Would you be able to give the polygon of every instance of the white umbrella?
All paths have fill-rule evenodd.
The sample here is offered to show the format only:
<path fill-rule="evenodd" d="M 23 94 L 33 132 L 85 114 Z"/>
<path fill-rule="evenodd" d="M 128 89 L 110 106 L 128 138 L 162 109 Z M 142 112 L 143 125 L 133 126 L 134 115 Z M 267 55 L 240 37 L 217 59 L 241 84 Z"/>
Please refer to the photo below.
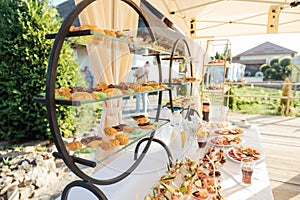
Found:
<path fill-rule="evenodd" d="M 148 0 L 152 5 L 181 29 L 189 35 L 191 28 L 191 20 L 195 20 L 193 29 L 195 32 L 193 36 L 203 38 L 222 37 L 259 34 L 272 33 L 300 33 L 300 2 L 293 0 L 212 0 L 204 0 L 200 1 L 190 0 Z"/>

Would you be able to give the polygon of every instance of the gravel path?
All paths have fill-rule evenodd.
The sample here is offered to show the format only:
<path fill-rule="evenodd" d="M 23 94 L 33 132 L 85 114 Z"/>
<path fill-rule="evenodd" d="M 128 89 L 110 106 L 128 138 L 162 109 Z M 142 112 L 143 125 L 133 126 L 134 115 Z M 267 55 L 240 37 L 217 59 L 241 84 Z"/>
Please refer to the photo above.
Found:
<path fill-rule="evenodd" d="M 56 174 L 57 178 L 43 177 L 54 182 L 49 185 L 42 188 L 35 189 L 34 196 L 29 199 L 36 200 L 54 200 L 58 198 L 61 194 L 64 188 L 71 182 L 79 179 L 75 174 L 68 169 L 64 162 L 60 159 L 48 159 L 52 161 L 56 167 Z M 17 160 L 18 157 L 26 158 L 31 157 L 36 157 L 41 154 L 37 149 L 39 148 L 44 150 L 44 151 L 49 153 L 49 156 L 52 156 L 52 152 L 56 152 L 57 150 L 54 144 L 49 141 L 29 141 L 15 145 L 15 150 L 9 149 L 0 148 L 0 158 L 14 158 L 12 161 Z M 91 175 L 95 169 L 92 168 L 81 168 L 84 172 Z M 0 142 L 0 147 L 11 146 L 11 144 L 4 142 Z M 0 193 L 0 200 L 6 200 L 7 198 L 6 194 L 2 195 Z M 0 173 L 2 170 L 2 166 L 0 166 Z"/>

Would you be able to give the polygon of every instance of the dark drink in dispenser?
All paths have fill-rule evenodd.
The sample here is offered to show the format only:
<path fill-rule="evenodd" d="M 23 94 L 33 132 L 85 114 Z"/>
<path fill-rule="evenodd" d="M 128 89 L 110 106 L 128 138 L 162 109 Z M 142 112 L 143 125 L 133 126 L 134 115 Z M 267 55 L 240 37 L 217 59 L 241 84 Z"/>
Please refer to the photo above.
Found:
<path fill-rule="evenodd" d="M 207 141 L 205 140 L 201 140 L 203 141 L 198 141 L 198 147 L 200 148 L 204 148 L 206 145 Z"/>

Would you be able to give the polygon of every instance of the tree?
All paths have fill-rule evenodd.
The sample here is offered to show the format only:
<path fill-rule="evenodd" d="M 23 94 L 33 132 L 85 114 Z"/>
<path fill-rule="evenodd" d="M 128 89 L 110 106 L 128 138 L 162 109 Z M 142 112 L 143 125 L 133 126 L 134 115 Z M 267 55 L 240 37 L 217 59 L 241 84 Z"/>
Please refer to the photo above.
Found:
<path fill-rule="evenodd" d="M 264 64 L 260 66 L 259 71 L 260 71 L 265 74 L 265 71 L 270 68 L 272 67 L 268 64 Z"/>
<path fill-rule="evenodd" d="M 292 59 L 290 57 L 286 57 L 280 60 L 280 66 L 286 67 L 287 66 L 291 65 L 292 63 Z"/>
<path fill-rule="evenodd" d="M 279 57 L 273 57 L 275 58 L 271 59 L 270 64 L 270 66 L 277 65 L 279 64 Z"/>
<path fill-rule="evenodd" d="M 0 120 L 0 138 L 8 140 L 16 140 L 24 138 L 37 139 L 42 139 L 51 137 L 46 116 L 46 107 L 42 104 L 32 102 L 33 98 L 40 95 L 41 92 L 45 92 L 46 72 L 51 48 L 53 41 L 44 39 L 46 34 L 56 32 L 59 28 L 61 23 L 56 9 L 49 7 L 49 2 L 46 0 L 0 0 L 0 55 L 1 59 L 0 66 Z M 64 45 L 60 58 L 57 76 L 57 87 L 63 86 L 67 87 L 73 85 L 79 73 L 78 65 L 72 56 L 73 52 L 69 45 Z M 57 106 L 57 111 L 62 134 L 71 134 L 75 131 L 72 127 L 73 119 L 70 108 Z"/>
<path fill-rule="evenodd" d="M 292 65 L 292 58 L 290 57 L 286 57 L 281 59 L 277 57 L 276 57 L 272 59 L 269 64 L 264 64 L 260 66 L 260 71 L 264 73 L 265 78 L 269 79 L 278 80 L 283 80 L 288 77 L 291 73 Z"/>

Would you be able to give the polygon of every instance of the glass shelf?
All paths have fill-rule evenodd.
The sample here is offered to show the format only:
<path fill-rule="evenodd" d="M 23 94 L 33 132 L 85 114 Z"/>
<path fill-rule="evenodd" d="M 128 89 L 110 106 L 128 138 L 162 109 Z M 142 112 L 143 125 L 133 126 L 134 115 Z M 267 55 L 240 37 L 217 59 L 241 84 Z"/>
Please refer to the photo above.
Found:
<path fill-rule="evenodd" d="M 91 30 L 82 30 L 78 31 L 76 31 L 68 32 L 70 33 L 66 36 L 69 37 L 75 37 L 82 36 L 91 35 Z M 58 33 L 53 33 L 51 34 L 46 34 L 46 39 L 55 39 L 55 38 L 57 34 Z"/>
<path fill-rule="evenodd" d="M 155 92 L 164 91 L 170 90 L 170 88 L 160 88 L 162 89 L 143 91 L 145 92 L 137 92 L 130 94 L 121 95 L 117 96 L 107 97 L 95 100 L 88 100 L 84 101 L 70 100 L 59 99 L 55 99 L 56 103 L 56 104 L 65 105 L 76 106 L 80 106 L 86 104 L 96 103 L 110 100 L 123 98 L 127 98 L 133 96 L 135 96 L 141 94 L 151 93 Z M 35 97 L 33 100 L 33 101 L 41 103 L 45 103 L 46 101 L 47 100 L 43 97 Z"/>
<path fill-rule="evenodd" d="M 174 83 L 170 82 L 172 83 L 166 82 L 162 83 L 165 84 L 170 84 L 174 86 L 179 86 L 186 85 L 190 83 L 192 82 L 184 82 L 178 83 Z"/>
<path fill-rule="evenodd" d="M 140 131 L 140 133 L 136 135 L 129 135 L 131 134 L 121 132 L 116 134 L 124 134 L 128 136 L 129 138 L 129 142 L 125 145 L 120 145 L 115 148 L 105 150 L 100 146 L 92 148 L 88 148 L 84 146 L 81 150 L 79 150 L 69 151 L 70 156 L 77 158 L 83 159 L 89 161 L 95 162 L 97 166 L 98 165 L 102 164 L 101 163 L 109 161 L 109 160 L 114 158 L 114 156 L 120 155 L 121 152 L 127 149 L 132 147 L 136 142 L 145 137 L 150 136 L 150 134 L 154 131 L 156 131 L 155 135 L 159 134 L 161 131 L 156 132 L 159 129 L 168 124 L 169 124 L 169 121 L 165 120 L 158 120 L 160 121 L 154 123 L 156 123 L 156 129 L 142 129 L 135 126 L 136 130 L 136 131 Z M 102 141 L 107 143 L 110 139 L 105 136 L 103 132 L 97 135 L 101 137 L 102 137 Z M 133 122 L 124 121 L 124 124 L 129 124 Z M 78 137 L 77 140 L 78 141 L 86 137 Z"/>
<path fill-rule="evenodd" d="M 93 41 L 97 41 L 99 43 L 107 41 L 105 39 L 112 41 L 120 42 L 128 44 L 131 48 L 132 49 L 137 49 L 135 50 L 142 49 L 148 49 L 149 53 L 145 54 L 142 55 L 146 56 L 165 55 L 169 55 L 172 53 L 168 51 L 160 48 L 164 48 L 163 47 L 155 45 L 146 44 L 142 44 L 134 41 L 139 41 L 139 39 L 144 39 L 142 38 L 133 38 L 129 36 L 125 35 L 124 36 L 116 37 L 100 33 L 96 31 L 92 30 L 82 30 L 78 31 L 72 31 L 66 36 L 69 37 L 92 36 L 94 36 L 93 38 L 89 38 L 80 40 L 80 38 L 78 41 L 78 37 L 76 42 L 80 44 L 85 45 Z M 54 34 L 48 34 L 46 35 L 46 39 L 55 39 L 55 38 L 57 34 L 53 33 Z M 99 39 L 96 38 L 99 37 Z M 154 47 L 157 46 L 157 48 Z"/>
<path fill-rule="evenodd" d="M 179 83 L 175 83 L 171 82 L 172 83 L 167 82 L 163 82 L 163 84 L 168 85 L 170 86 L 168 87 L 177 86 L 175 87 L 187 85 L 193 83 L 200 81 L 198 80 L 195 81 L 188 81 Z"/>
<path fill-rule="evenodd" d="M 80 106 L 81 104 L 81 102 L 79 101 L 66 100 L 60 99 L 55 99 L 55 104 L 63 105 L 76 106 Z M 46 101 L 47 100 L 43 97 L 34 97 L 33 100 L 35 102 L 41 103 L 45 103 Z"/>
<path fill-rule="evenodd" d="M 187 108 L 193 104 L 195 103 L 195 99 L 193 98 L 188 97 L 190 96 L 185 97 L 187 96 L 178 96 L 174 98 L 173 101 L 173 106 L 174 108 L 183 109 Z M 167 103 L 166 105 L 163 106 L 168 106 L 166 107 L 171 108 L 170 105 L 169 107 Z"/>
<path fill-rule="evenodd" d="M 150 53 L 144 54 L 142 55 L 146 57 L 147 56 L 155 56 L 160 55 L 161 56 L 166 55 L 170 55 L 170 53 L 165 53 L 157 51 L 157 52 Z"/>
<path fill-rule="evenodd" d="M 134 96 L 141 94 L 145 94 L 154 92 L 165 91 L 170 89 L 168 88 L 163 88 L 161 89 L 153 90 L 149 90 L 142 92 L 136 92 L 131 94 L 121 95 L 119 96 L 115 96 L 103 98 L 96 100 L 90 100 L 81 102 L 81 104 L 95 103 L 109 100 L 116 99 L 124 98 Z"/>

